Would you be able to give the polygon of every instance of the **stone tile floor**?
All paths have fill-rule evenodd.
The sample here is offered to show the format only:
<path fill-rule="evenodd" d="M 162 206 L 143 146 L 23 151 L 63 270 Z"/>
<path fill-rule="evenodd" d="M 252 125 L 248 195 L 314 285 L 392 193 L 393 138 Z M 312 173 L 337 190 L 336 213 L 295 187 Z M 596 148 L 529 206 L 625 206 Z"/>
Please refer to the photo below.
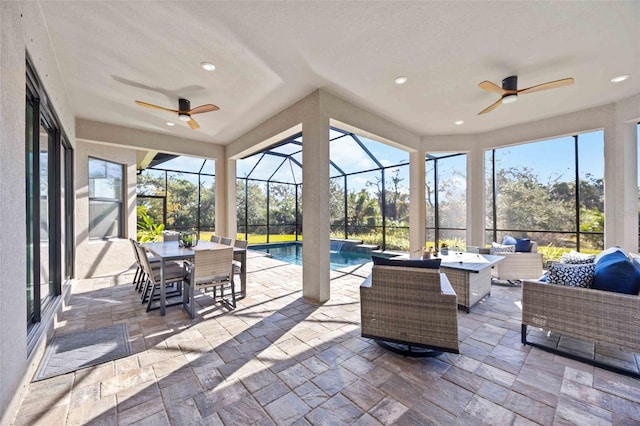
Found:
<path fill-rule="evenodd" d="M 351 268 L 349 273 L 331 272 L 331 300 L 324 304 L 309 303 L 301 295 L 301 268 L 263 257 L 249 258 L 248 294 L 231 313 L 205 295 L 199 297 L 199 316 L 192 320 L 181 307 L 171 307 L 163 318 L 155 311 L 147 314 L 131 284 L 131 276 L 97 278 L 76 282 L 70 301 L 57 320 L 56 334 L 93 329 L 117 323 L 127 323 L 134 355 L 46 380 L 32 383 L 13 424 L 20 425 L 75 425 L 79 424 L 138 425 L 274 425 L 372 425 L 493 424 L 497 425 L 558 424 L 596 425 L 640 424 L 640 381 L 520 344 L 520 287 L 492 286 L 492 294 L 468 313 L 459 309 L 460 355 L 444 354 L 436 358 L 408 358 L 385 351 L 369 339 L 360 338 L 359 284 L 370 271 L 370 264 Z"/>

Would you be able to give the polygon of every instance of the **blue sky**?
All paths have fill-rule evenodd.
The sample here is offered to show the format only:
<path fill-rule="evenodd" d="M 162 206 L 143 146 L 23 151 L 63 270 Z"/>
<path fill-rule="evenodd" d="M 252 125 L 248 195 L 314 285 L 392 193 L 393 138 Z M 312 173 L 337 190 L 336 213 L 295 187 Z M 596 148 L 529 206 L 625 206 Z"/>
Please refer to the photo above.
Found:
<path fill-rule="evenodd" d="M 573 179 L 574 172 L 573 159 L 574 140 L 572 136 L 496 149 L 498 164 L 503 167 L 514 166 L 531 168 L 536 171 L 542 182 L 558 176 L 561 180 Z M 603 131 L 579 134 L 579 164 L 581 177 L 588 173 L 598 178 L 603 176 L 604 170 Z M 331 159 L 347 173 L 376 167 L 364 151 L 347 136 L 331 142 Z M 363 137 L 359 137 L 370 152 L 385 166 L 409 162 L 408 152 Z M 196 172 L 202 164 L 202 160 L 189 157 L 180 157 L 163 164 L 159 167 Z M 254 172 L 254 177 L 268 179 L 283 160 L 274 156 L 263 160 L 259 171 Z M 366 188 L 366 182 L 374 180 L 373 174 L 361 174 L 349 178 L 349 188 L 357 190 Z M 301 181 L 301 170 L 287 164 L 274 178 L 283 178 L 294 175 L 297 181 Z M 243 176 L 251 170 L 257 159 L 238 160 L 237 168 L 239 176 Z M 409 180 L 409 167 L 400 167 L 400 176 L 405 179 L 402 183 L 408 190 Z M 213 160 L 208 160 L 203 170 L 204 173 L 214 173 Z M 331 137 L 335 138 L 339 133 L 332 131 Z M 640 187 L 640 173 L 637 183 Z M 638 155 L 640 165 L 640 149 Z M 335 169 L 330 172 L 335 175 Z M 301 161 L 300 154 L 297 158 Z"/>
<path fill-rule="evenodd" d="M 496 149 L 496 160 L 500 167 L 529 167 L 537 173 L 542 182 L 558 177 L 562 180 L 573 180 L 575 175 L 574 160 L 574 136 L 570 136 L 531 143 Z M 604 143 L 602 130 L 578 135 L 579 167 L 580 176 L 584 177 L 588 172 L 597 178 L 602 178 L 604 171 Z"/>

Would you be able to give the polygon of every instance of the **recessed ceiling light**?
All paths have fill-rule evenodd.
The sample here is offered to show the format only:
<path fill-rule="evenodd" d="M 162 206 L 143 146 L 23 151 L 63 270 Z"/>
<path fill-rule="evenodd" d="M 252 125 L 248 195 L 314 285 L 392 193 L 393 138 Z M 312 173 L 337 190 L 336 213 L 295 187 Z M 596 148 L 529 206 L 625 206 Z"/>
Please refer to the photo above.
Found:
<path fill-rule="evenodd" d="M 457 125 L 461 125 L 465 122 L 462 120 L 457 120 L 459 121 L 456 121 L 453 123 Z"/>
<path fill-rule="evenodd" d="M 611 79 L 611 82 L 614 83 L 618 83 L 624 81 L 630 77 L 628 76 L 630 75 L 627 74 L 623 75 L 617 76 Z"/>
<path fill-rule="evenodd" d="M 172 127 L 170 126 L 175 126 L 175 123 L 171 122 L 166 122 L 166 125 Z"/>
<path fill-rule="evenodd" d="M 209 62 L 203 62 L 200 64 L 203 69 L 207 71 L 212 71 L 216 69 L 215 65 Z"/>
<path fill-rule="evenodd" d="M 399 85 L 406 83 L 408 79 L 406 76 L 400 76 L 396 78 L 395 78 L 394 82 Z"/>

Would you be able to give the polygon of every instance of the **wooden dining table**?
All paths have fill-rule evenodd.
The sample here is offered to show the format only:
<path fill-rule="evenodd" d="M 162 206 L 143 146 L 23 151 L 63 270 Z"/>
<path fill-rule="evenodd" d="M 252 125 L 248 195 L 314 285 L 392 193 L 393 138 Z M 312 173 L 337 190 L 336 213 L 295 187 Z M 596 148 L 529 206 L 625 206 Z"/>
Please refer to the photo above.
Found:
<path fill-rule="evenodd" d="M 149 252 L 153 254 L 160 260 L 161 264 L 160 275 L 161 279 L 160 298 L 160 315 L 164 317 L 166 308 L 165 268 L 167 261 L 184 260 L 194 259 L 196 250 L 220 249 L 228 246 L 228 245 L 207 241 L 199 240 L 196 246 L 188 248 L 179 246 L 179 241 L 153 242 L 143 243 L 142 246 Z M 246 297 L 246 254 L 247 250 L 243 248 L 234 247 L 234 256 L 239 253 L 241 262 L 240 277 L 241 282 L 240 289 L 240 293 L 236 298 L 242 298 Z"/>

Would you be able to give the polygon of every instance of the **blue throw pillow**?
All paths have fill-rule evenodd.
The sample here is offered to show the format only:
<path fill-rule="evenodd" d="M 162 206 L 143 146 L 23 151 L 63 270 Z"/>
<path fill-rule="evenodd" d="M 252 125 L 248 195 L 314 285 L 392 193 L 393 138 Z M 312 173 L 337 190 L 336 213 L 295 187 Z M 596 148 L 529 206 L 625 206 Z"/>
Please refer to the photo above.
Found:
<path fill-rule="evenodd" d="M 517 245 L 517 241 L 515 238 L 508 235 L 507 235 L 503 238 L 502 245 Z"/>
<path fill-rule="evenodd" d="M 372 256 L 372 258 L 374 265 L 395 266 L 420 268 L 439 269 L 442 259 L 438 258 L 433 259 L 417 260 L 399 259 L 395 260 L 392 258 L 388 258 L 380 256 Z"/>
<path fill-rule="evenodd" d="M 604 255 L 597 260 L 592 288 L 602 290 L 637 295 L 640 291 L 640 272 L 622 251 L 615 250 Z"/>
<path fill-rule="evenodd" d="M 517 252 L 530 252 L 532 247 L 531 239 L 527 238 L 523 238 L 521 239 L 516 239 L 515 250 Z"/>
<path fill-rule="evenodd" d="M 614 246 L 607 249 L 598 254 L 595 258 L 594 263 L 598 263 L 601 258 L 609 254 L 616 253 L 621 253 L 625 256 L 625 253 L 623 249 L 618 246 Z"/>

